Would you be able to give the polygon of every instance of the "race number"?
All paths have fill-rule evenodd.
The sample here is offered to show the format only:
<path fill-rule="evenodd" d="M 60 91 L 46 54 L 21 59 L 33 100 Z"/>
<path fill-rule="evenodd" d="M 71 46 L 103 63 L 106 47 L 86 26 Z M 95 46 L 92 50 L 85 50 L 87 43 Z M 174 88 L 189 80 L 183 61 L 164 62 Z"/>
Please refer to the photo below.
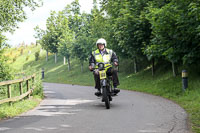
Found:
<path fill-rule="evenodd" d="M 106 77 L 106 71 L 104 69 L 103 71 L 99 71 L 100 79 L 105 79 Z"/>

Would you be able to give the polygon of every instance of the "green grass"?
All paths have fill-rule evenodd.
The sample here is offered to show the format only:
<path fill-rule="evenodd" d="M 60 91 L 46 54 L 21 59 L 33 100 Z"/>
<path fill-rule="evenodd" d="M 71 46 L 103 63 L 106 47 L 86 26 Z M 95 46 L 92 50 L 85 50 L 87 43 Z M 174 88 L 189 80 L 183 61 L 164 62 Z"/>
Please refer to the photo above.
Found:
<path fill-rule="evenodd" d="M 13 103 L 11 106 L 7 104 L 4 104 L 0 106 L 0 119 L 5 119 L 13 117 L 25 112 L 35 107 L 40 103 L 41 99 L 39 98 L 32 98 L 28 100 L 25 100 L 18 102 Z"/>
<path fill-rule="evenodd" d="M 189 86 L 185 92 L 182 89 L 182 80 L 180 72 L 177 77 L 173 77 L 169 66 L 168 69 L 164 68 L 157 69 L 154 77 L 152 77 L 150 67 L 135 74 L 132 71 L 132 64 L 126 60 L 120 63 L 120 70 L 119 74 L 120 84 L 119 88 L 124 89 L 138 91 L 164 97 L 168 99 L 172 100 L 178 104 L 186 110 L 188 114 L 189 118 L 190 125 L 193 132 L 200 133 L 200 74 L 198 66 L 187 68 L 189 75 L 188 82 L 189 80 Z M 49 61 L 46 63 L 44 55 L 47 54 L 43 51 L 40 56 L 40 60 L 36 61 L 34 60 L 34 56 L 30 56 L 30 60 L 26 61 L 24 57 L 20 56 L 14 64 L 16 69 L 20 70 L 25 69 L 25 71 L 35 70 L 41 73 L 41 69 L 44 68 L 45 72 L 45 77 L 44 82 L 50 82 L 59 83 L 74 84 L 92 86 L 94 86 L 94 82 L 93 75 L 88 69 L 88 64 L 89 63 L 85 62 L 83 72 L 81 70 L 79 61 L 75 60 L 71 60 L 71 71 L 68 71 L 67 65 L 63 65 L 63 57 L 58 55 L 58 62 L 59 63 L 55 64 L 53 55 L 49 55 Z M 27 48 L 30 49 L 35 49 L 31 51 L 37 51 L 40 47 L 40 46 L 33 48 Z M 181 71 L 181 67 L 179 71 Z"/>

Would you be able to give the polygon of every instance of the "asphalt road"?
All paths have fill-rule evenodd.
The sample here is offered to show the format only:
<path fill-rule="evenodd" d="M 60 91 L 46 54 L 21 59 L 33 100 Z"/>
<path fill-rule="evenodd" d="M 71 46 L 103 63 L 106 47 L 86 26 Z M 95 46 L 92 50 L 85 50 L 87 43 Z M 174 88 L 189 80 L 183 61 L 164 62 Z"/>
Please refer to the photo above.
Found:
<path fill-rule="evenodd" d="M 30 111 L 12 119 L 0 121 L 0 132 L 7 133 L 36 133 L 40 132 L 49 133 L 189 133 L 187 123 L 187 115 L 185 111 L 176 104 L 168 100 L 159 97 L 141 93 L 137 92 L 121 90 L 120 94 L 116 97 L 114 97 L 111 103 L 111 107 L 108 111 L 105 107 L 103 102 L 94 95 L 95 90 L 93 87 L 72 85 L 60 84 L 48 83 L 44 83 L 44 87 L 46 98 L 41 102 L 40 106 Z"/>

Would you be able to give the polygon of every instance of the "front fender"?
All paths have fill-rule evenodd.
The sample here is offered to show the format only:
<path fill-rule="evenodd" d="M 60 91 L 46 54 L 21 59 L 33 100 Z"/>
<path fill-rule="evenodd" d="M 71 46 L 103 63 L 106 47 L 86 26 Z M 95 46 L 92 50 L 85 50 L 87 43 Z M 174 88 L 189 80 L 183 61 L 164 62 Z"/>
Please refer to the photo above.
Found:
<path fill-rule="evenodd" d="M 102 79 L 100 82 L 102 87 L 104 86 L 105 88 L 106 84 L 106 81 L 107 83 L 106 79 Z"/>

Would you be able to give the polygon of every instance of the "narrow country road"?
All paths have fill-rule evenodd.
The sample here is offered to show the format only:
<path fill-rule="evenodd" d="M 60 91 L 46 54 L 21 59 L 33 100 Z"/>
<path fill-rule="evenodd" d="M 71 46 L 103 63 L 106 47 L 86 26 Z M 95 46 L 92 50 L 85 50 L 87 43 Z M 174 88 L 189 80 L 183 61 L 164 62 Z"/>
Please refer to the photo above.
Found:
<path fill-rule="evenodd" d="M 159 97 L 141 93 L 137 92 L 121 90 L 119 96 L 113 98 L 113 100 L 111 103 L 111 109 L 107 110 L 104 106 L 104 103 L 94 95 L 95 90 L 93 87 L 72 85 L 49 83 L 44 83 L 44 88 L 46 97 L 41 103 L 38 107 L 30 111 L 12 119 L 0 121 L 0 132 L 7 133 L 76 133 L 189 133 L 187 125 L 187 115 L 184 110 L 177 105 L 170 101 Z"/>

